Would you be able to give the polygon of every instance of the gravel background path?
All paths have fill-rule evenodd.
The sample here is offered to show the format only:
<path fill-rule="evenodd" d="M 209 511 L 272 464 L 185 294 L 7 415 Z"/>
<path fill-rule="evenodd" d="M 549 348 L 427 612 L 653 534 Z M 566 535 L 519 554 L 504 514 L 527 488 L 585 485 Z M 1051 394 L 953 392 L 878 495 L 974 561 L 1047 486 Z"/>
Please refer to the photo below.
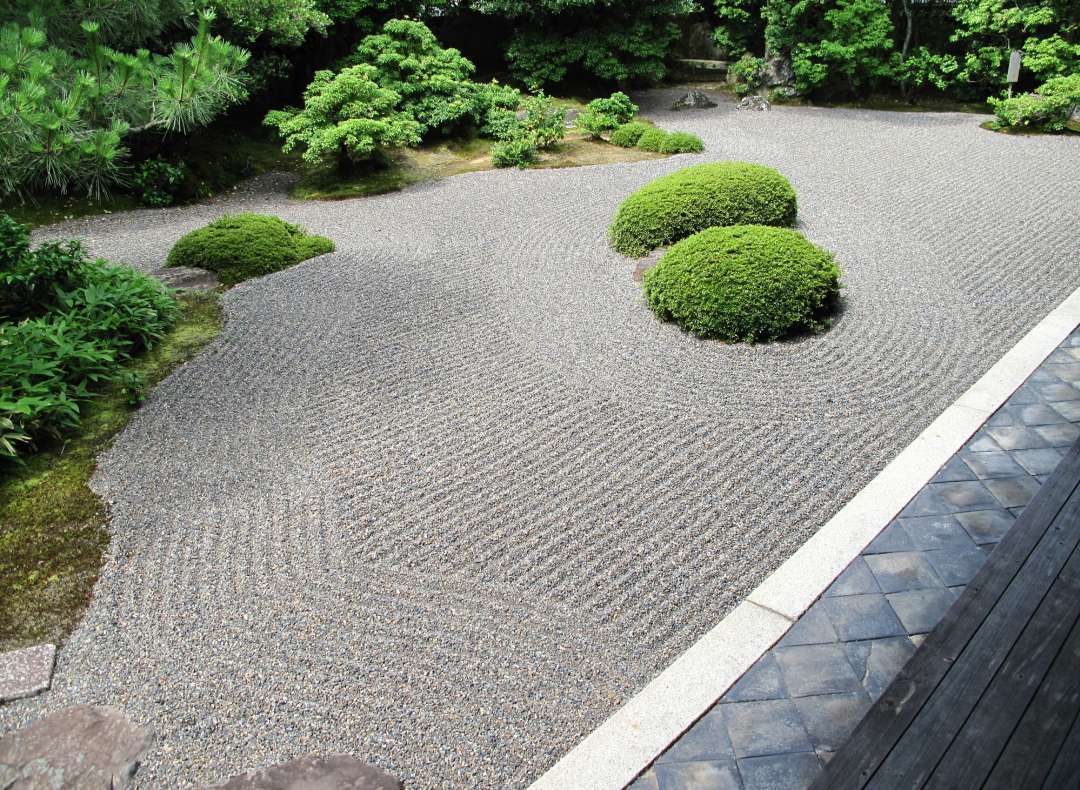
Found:
<path fill-rule="evenodd" d="M 599 168 L 476 173 L 382 197 L 335 203 L 291 203 L 268 181 L 214 204 L 72 222 L 54 232 L 83 236 L 97 253 L 153 270 L 179 235 L 228 210 L 268 210 L 336 239 L 338 252 L 230 291 L 225 334 L 205 353 L 160 386 L 101 464 L 94 485 L 112 504 L 114 541 L 91 609 L 60 655 L 54 692 L 0 711 L 4 728 L 76 701 L 119 705 L 162 736 L 139 775 L 141 787 L 185 786 L 305 753 L 349 752 L 404 777 L 411 788 L 524 787 L 727 612 L 1080 281 L 1080 138 L 1002 136 L 978 129 L 979 117 L 789 108 L 737 114 L 731 104 L 696 114 L 664 113 L 670 92 L 648 97 L 658 122 L 702 135 L 706 154 Z M 696 162 L 732 158 L 778 166 L 799 191 L 801 230 L 838 254 L 846 286 L 846 310 L 832 332 L 800 342 L 752 347 L 699 342 L 653 320 L 631 275 L 635 264 L 608 249 L 605 230 L 620 200 L 647 180 Z"/>

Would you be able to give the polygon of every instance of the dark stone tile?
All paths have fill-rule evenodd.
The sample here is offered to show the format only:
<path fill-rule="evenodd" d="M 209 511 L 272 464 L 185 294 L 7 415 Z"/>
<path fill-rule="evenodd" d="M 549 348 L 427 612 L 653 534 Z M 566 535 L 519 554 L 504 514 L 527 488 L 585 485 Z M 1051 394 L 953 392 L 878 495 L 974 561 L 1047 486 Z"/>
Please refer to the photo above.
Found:
<path fill-rule="evenodd" d="M 1032 426 L 1060 423 L 1067 420 L 1057 411 L 1048 405 L 1040 404 L 1034 404 L 1025 406 L 1009 407 L 1015 418 L 1023 425 Z"/>
<path fill-rule="evenodd" d="M 985 553 L 972 544 L 968 547 L 952 547 L 926 552 L 925 556 L 946 586 L 951 587 L 967 584 L 984 564 L 986 559 Z"/>
<path fill-rule="evenodd" d="M 1069 364 L 1077 361 L 1065 348 L 1058 348 L 1045 360 L 1044 365 L 1057 375 L 1056 371 L 1051 367 L 1060 364 Z"/>
<path fill-rule="evenodd" d="M 822 599 L 820 603 L 825 609 L 834 628 L 841 641 L 850 641 L 904 635 L 905 631 L 883 595 L 871 594 Z"/>
<path fill-rule="evenodd" d="M 985 485 L 1002 505 L 1008 508 L 1024 507 L 1028 504 L 1040 488 L 1038 481 L 1030 476 L 1026 476 L 984 481 Z"/>
<path fill-rule="evenodd" d="M 998 451 L 1002 449 L 998 446 L 996 442 L 986 430 L 979 430 L 968 442 L 963 451 L 966 452 L 977 452 Z M 1016 415 L 1010 412 L 1010 416 L 1016 419 Z"/>
<path fill-rule="evenodd" d="M 1023 426 L 989 428 L 988 432 L 994 437 L 996 442 L 1006 451 L 1020 449 L 1042 448 L 1047 446 L 1047 441 L 1034 429 Z"/>
<path fill-rule="evenodd" d="M 742 786 L 736 762 L 715 762 L 681 763 L 658 765 L 654 768 L 659 790 L 741 790 Z"/>
<path fill-rule="evenodd" d="M 627 790 L 659 790 L 658 782 L 655 770 L 651 769 L 638 777 L 633 783 L 628 786 Z"/>
<path fill-rule="evenodd" d="M 722 702 L 740 702 L 762 700 L 780 699 L 786 697 L 787 693 L 784 687 L 779 668 L 771 650 L 761 657 L 736 683 L 722 698 Z"/>
<path fill-rule="evenodd" d="M 730 761 L 735 757 L 722 711 L 719 707 L 715 707 L 699 720 L 657 759 L 657 764 L 677 762 Z"/>
<path fill-rule="evenodd" d="M 980 544 L 997 543 L 1013 525 L 1015 518 L 1007 511 L 1000 508 L 958 514 L 956 518 L 975 543 Z"/>
<path fill-rule="evenodd" d="M 1015 425 L 1015 419 L 1012 414 L 1005 409 L 1000 409 L 988 419 L 984 425 L 986 429 L 997 427 L 1011 426 Z"/>
<path fill-rule="evenodd" d="M 1062 381 L 1075 384 L 1080 382 L 1080 363 L 1070 355 L 1065 352 L 1057 351 L 1054 355 L 1061 354 L 1056 360 L 1052 357 L 1048 361 L 1045 368 Z"/>
<path fill-rule="evenodd" d="M 1018 518 L 1022 513 L 1024 509 L 1024 505 L 1019 507 L 1012 507 L 1008 508 L 1008 512 L 1012 514 L 1014 517 Z"/>
<path fill-rule="evenodd" d="M 1080 421 L 1080 401 L 1064 401 L 1055 403 L 1052 406 L 1053 410 L 1060 414 L 1064 420 L 1071 422 L 1076 422 Z"/>
<path fill-rule="evenodd" d="M 1044 367 L 1041 367 L 1029 376 L 1024 386 L 1058 383 L 1061 381 L 1053 373 Z"/>
<path fill-rule="evenodd" d="M 721 706 L 736 755 L 741 758 L 789 752 L 813 751 L 802 722 L 791 700 L 776 700 L 734 703 L 727 703 Z"/>
<path fill-rule="evenodd" d="M 795 700 L 795 704 L 812 743 L 816 750 L 836 751 L 846 741 L 851 732 L 866 713 L 872 703 L 866 692 L 861 690 L 857 692 L 806 697 Z"/>
<path fill-rule="evenodd" d="M 924 551 L 952 546 L 971 546 L 971 540 L 954 516 L 929 516 L 925 517 L 906 518 L 900 519 L 900 523 L 911 539 L 914 549 Z"/>
<path fill-rule="evenodd" d="M 840 575 L 826 591 L 825 596 L 830 597 L 859 594 L 876 593 L 881 592 L 873 574 L 868 567 L 864 558 L 860 556 L 855 559 Z"/>
<path fill-rule="evenodd" d="M 867 693 L 876 701 L 914 653 L 916 648 L 907 636 L 899 636 L 881 639 L 843 643 L 849 660 Z"/>
<path fill-rule="evenodd" d="M 933 478 L 932 482 L 952 482 L 972 480 L 976 479 L 975 475 L 972 471 L 958 456 L 953 456 Z"/>
<path fill-rule="evenodd" d="M 798 697 L 861 690 L 861 685 L 848 660 L 844 648 L 838 644 L 779 647 L 774 650 L 786 686 L 792 697 Z"/>
<path fill-rule="evenodd" d="M 1011 453 L 1017 462 L 1031 475 L 1049 475 L 1056 469 L 1063 455 L 1062 451 L 1055 448 L 1046 448 L 1042 449 L 1017 450 Z"/>
<path fill-rule="evenodd" d="M 1013 393 L 1007 401 L 1007 405 L 1016 406 L 1034 404 L 1043 402 L 1035 387 L 1024 384 Z"/>
<path fill-rule="evenodd" d="M 791 646 L 837 642 L 838 637 L 827 614 L 820 600 L 808 609 L 789 630 L 779 642 L 777 646 Z"/>
<path fill-rule="evenodd" d="M 982 509 L 993 504 L 994 500 L 982 482 L 958 482 L 954 483 L 932 484 L 926 487 L 933 490 L 948 505 L 956 512 Z"/>
<path fill-rule="evenodd" d="M 944 588 L 915 590 L 895 593 L 886 596 L 907 632 L 911 634 L 923 634 L 931 631 L 955 600 L 954 595 L 950 590 Z"/>
<path fill-rule="evenodd" d="M 807 787 L 812 783 L 821 771 L 821 762 L 815 753 L 802 753 L 765 756 L 740 760 L 738 764 L 743 783 L 744 790 L 794 790 Z"/>
<path fill-rule="evenodd" d="M 887 553 L 897 551 L 909 551 L 914 549 L 914 545 L 906 531 L 902 527 L 899 522 L 894 521 L 887 526 L 867 547 L 863 552 L 864 555 L 880 553 Z"/>
<path fill-rule="evenodd" d="M 1036 388 L 1040 395 L 1048 402 L 1069 401 L 1080 400 L 1080 391 L 1068 383 L 1062 382 L 1060 383 L 1037 385 Z"/>
<path fill-rule="evenodd" d="M 1069 423 L 1055 424 L 1057 425 L 1038 426 L 1033 429 L 1048 445 L 1056 447 L 1070 447 L 1080 436 L 1080 426 Z"/>
<path fill-rule="evenodd" d="M 883 592 L 888 593 L 917 589 L 940 587 L 944 586 L 922 552 L 906 552 L 872 556 L 866 558 L 868 564 Z"/>
<path fill-rule="evenodd" d="M 1024 470 L 1015 462 L 1008 452 L 985 452 L 981 453 L 967 453 L 962 456 L 964 462 L 979 479 L 1010 477 L 1022 474 Z"/>

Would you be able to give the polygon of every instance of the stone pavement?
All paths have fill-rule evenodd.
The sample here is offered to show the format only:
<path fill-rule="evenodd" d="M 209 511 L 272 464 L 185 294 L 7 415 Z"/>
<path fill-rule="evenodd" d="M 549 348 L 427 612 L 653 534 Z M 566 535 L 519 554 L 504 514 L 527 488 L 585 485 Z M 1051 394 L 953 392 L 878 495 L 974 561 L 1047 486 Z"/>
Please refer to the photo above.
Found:
<path fill-rule="evenodd" d="M 1007 401 L 856 559 L 774 647 L 759 659 L 725 696 L 631 785 L 632 790 L 791 790 L 808 786 L 948 609 L 1080 433 L 1080 332 L 1078 328 Z"/>

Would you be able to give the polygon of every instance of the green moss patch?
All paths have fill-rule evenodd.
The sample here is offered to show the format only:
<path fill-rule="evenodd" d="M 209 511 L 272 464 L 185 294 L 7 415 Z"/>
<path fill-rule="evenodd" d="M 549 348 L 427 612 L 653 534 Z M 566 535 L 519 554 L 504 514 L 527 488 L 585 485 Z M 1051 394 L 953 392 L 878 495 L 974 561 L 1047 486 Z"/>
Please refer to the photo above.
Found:
<path fill-rule="evenodd" d="M 87 486 L 99 455 L 126 424 L 135 407 L 130 404 L 138 397 L 131 389 L 130 381 L 139 380 L 148 388 L 195 355 L 217 335 L 221 326 L 221 315 L 216 294 L 203 292 L 181 295 L 182 316 L 161 344 L 129 365 L 132 375 L 127 385 L 116 384 L 103 391 L 85 408 L 79 429 L 30 457 L 23 466 L 10 465 L 0 469 L 0 651 L 46 641 L 62 641 L 81 617 L 100 570 L 102 556 L 109 543 L 104 504 Z"/>

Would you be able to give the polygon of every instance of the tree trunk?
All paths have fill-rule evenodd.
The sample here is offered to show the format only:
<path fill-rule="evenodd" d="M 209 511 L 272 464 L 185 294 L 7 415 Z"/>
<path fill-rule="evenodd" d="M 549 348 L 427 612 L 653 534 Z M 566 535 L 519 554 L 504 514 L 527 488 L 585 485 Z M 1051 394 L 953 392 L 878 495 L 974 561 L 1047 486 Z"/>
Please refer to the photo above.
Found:
<path fill-rule="evenodd" d="M 902 0 L 903 9 L 906 19 L 906 28 L 905 35 L 902 47 L 901 58 L 902 63 L 906 60 L 909 54 L 914 27 L 914 23 L 913 4 L 912 0 Z M 908 82 L 906 78 L 901 80 L 901 91 L 906 99 L 911 100 Z"/>

